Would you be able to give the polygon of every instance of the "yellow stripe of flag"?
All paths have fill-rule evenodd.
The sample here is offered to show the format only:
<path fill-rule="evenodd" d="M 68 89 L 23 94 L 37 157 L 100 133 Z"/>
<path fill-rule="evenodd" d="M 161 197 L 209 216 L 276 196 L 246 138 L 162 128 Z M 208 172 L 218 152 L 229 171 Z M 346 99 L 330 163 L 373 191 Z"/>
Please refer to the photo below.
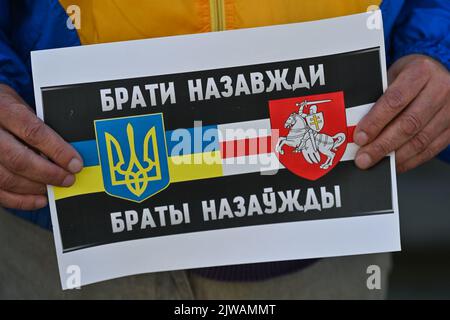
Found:
<path fill-rule="evenodd" d="M 222 163 L 220 151 L 209 152 L 169 157 L 169 171 L 171 183 L 219 177 L 223 176 Z M 76 181 L 74 185 L 68 188 L 56 187 L 52 187 L 53 189 L 55 200 L 92 193 L 104 192 L 102 173 L 100 165 L 83 168 L 81 172 L 76 175 Z"/>

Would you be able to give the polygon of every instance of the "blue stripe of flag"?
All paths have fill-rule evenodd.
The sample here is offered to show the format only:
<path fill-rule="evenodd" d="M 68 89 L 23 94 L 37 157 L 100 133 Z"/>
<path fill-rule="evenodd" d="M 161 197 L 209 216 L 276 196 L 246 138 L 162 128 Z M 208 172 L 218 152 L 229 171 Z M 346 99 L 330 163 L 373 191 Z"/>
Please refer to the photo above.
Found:
<path fill-rule="evenodd" d="M 170 131 L 166 131 L 166 142 L 169 156 L 178 156 L 206 152 L 210 152 L 219 150 L 219 139 L 217 126 L 213 125 L 211 126 L 207 126 L 183 129 L 179 129 Z M 71 143 L 71 144 L 79 153 L 83 159 L 85 167 L 99 165 L 99 163 L 96 140 L 88 140 Z"/>
<path fill-rule="evenodd" d="M 84 164 L 84 166 L 94 166 L 99 164 L 99 162 L 97 150 L 96 140 L 85 140 L 87 141 L 82 141 L 71 143 L 71 144 L 78 152 L 81 156 L 83 160 Z"/>

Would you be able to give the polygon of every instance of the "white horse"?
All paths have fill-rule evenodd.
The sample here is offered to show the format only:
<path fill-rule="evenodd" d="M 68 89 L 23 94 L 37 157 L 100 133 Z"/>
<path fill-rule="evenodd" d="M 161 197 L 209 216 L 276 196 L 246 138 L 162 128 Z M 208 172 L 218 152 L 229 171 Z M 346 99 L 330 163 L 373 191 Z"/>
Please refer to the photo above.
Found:
<path fill-rule="evenodd" d="M 296 113 L 292 113 L 286 121 L 284 127 L 290 129 L 288 135 L 285 137 L 280 137 L 274 150 L 282 155 L 284 154 L 283 146 L 287 145 L 294 148 L 294 152 L 299 152 L 301 151 L 306 161 L 310 163 L 320 163 L 320 152 L 329 158 L 319 167 L 323 169 L 328 169 L 333 164 L 333 160 L 338 147 L 343 144 L 346 138 L 345 133 L 339 133 L 331 137 L 331 136 L 314 131 L 308 126 L 305 119 L 306 115 Z"/>

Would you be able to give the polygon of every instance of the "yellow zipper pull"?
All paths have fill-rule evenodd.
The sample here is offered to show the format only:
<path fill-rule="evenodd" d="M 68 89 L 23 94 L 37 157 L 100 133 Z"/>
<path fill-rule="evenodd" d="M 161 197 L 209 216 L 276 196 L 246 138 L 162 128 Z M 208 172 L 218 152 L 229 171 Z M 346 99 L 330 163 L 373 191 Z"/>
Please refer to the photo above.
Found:
<path fill-rule="evenodd" d="M 210 4 L 211 26 L 211 31 L 221 31 L 225 30 L 226 27 L 225 22 L 225 13 L 224 0 L 210 0 Z"/>

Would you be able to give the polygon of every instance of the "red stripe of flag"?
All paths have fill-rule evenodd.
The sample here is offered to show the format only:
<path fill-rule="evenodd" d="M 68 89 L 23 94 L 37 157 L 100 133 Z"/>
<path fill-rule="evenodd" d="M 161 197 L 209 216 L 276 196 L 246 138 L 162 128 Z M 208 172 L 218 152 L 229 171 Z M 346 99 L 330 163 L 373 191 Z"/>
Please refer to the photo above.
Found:
<path fill-rule="evenodd" d="M 271 136 L 266 136 L 264 137 L 248 138 L 244 139 L 225 141 L 221 142 L 220 145 L 221 156 L 223 159 L 228 158 L 247 156 L 253 155 L 273 153 L 273 149 Z M 352 126 L 347 128 L 347 142 L 352 144 L 353 140 L 353 134 L 356 126 Z"/>

